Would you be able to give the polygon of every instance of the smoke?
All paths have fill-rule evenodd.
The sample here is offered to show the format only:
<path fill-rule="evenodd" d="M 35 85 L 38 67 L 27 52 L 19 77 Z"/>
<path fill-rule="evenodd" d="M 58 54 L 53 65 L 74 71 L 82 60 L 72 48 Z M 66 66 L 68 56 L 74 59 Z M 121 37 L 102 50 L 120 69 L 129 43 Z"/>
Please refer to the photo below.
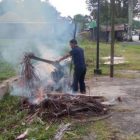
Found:
<path fill-rule="evenodd" d="M 2 0 L 0 3 L 0 41 L 2 42 L 0 50 L 0 56 L 9 63 L 12 64 L 17 72 L 18 73 L 21 71 L 20 64 L 22 61 L 25 52 L 33 52 L 35 55 L 46 59 L 55 60 L 63 54 L 66 49 L 68 45 L 69 40 L 73 38 L 74 26 L 70 19 L 65 17 L 61 17 L 59 12 L 47 1 L 42 2 L 39 0 Z M 60 83 L 54 86 L 54 82 L 50 80 L 50 73 L 55 69 L 53 66 L 47 65 L 44 63 L 40 63 L 36 62 L 36 69 L 41 79 L 42 85 L 44 88 L 48 84 L 53 85 L 53 87 L 58 88 L 59 84 L 60 84 L 67 89 L 66 84 L 64 80 Z M 19 84 L 14 84 L 11 93 L 12 95 L 16 95 L 30 97 L 30 93 L 29 90 L 23 87 Z"/>
<path fill-rule="evenodd" d="M 23 56 L 24 52 L 34 52 L 36 55 L 43 56 L 51 53 L 55 58 L 61 55 L 64 50 L 67 46 L 68 42 L 73 36 L 73 25 L 69 19 L 65 17 L 61 17 L 60 14 L 48 1 L 42 2 L 39 0 L 3 0 L 0 4 L 0 33 L 1 31 L 0 38 L 3 40 L 7 41 L 6 45 L 2 45 L 1 48 L 1 54 L 4 59 L 8 62 L 16 66 L 20 63 Z"/>

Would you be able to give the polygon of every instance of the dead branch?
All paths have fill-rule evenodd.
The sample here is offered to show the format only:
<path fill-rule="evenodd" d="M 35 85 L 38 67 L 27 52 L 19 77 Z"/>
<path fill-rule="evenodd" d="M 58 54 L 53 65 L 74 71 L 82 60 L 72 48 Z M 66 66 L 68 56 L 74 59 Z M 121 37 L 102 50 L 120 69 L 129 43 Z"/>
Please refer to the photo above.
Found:
<path fill-rule="evenodd" d="M 69 123 L 65 124 L 61 124 L 58 129 L 56 135 L 54 136 L 54 140 L 61 140 L 65 132 L 71 125 L 72 124 Z"/>

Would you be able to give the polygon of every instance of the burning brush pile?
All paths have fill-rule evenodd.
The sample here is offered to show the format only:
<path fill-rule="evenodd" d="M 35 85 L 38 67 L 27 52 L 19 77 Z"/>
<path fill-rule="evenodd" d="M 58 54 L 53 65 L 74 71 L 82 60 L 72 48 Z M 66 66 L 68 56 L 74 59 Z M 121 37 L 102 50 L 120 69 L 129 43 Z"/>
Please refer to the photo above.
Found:
<path fill-rule="evenodd" d="M 31 61 L 31 57 L 35 55 L 31 54 L 27 54 L 27 52 L 24 56 L 24 58 L 21 64 L 22 64 L 21 77 L 21 83 L 22 81 L 24 85 L 27 89 L 31 90 L 30 89 L 38 88 L 38 83 L 39 85 L 40 80 L 36 73 L 35 72 L 35 68 L 32 64 Z"/>
<path fill-rule="evenodd" d="M 34 114 L 47 118 L 48 117 L 52 118 L 52 117 L 56 118 L 68 115 L 74 115 L 78 113 L 88 114 L 88 113 L 96 115 L 102 115 L 107 113 L 108 111 L 108 107 L 102 104 L 101 101 L 103 101 L 103 98 L 78 94 L 75 94 L 61 93 L 58 91 L 47 91 L 48 87 L 43 87 L 41 83 L 42 82 L 35 72 L 35 68 L 32 64 L 31 62 L 31 58 L 36 57 L 32 54 L 25 54 L 22 64 L 22 70 L 20 79 L 19 79 L 22 84 L 22 88 L 24 88 L 24 91 L 28 91 L 30 96 L 26 97 L 24 97 L 24 92 L 23 95 L 24 99 L 23 97 L 21 104 L 21 108 L 23 109 L 27 109 Z"/>

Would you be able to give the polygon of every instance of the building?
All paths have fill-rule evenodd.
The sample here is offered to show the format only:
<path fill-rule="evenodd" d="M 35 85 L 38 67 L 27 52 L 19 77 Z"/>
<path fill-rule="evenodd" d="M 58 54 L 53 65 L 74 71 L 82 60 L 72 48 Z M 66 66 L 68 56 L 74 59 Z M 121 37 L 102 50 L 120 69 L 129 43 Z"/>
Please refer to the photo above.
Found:
<path fill-rule="evenodd" d="M 120 41 L 126 40 L 124 39 L 126 38 L 127 40 L 127 25 L 125 24 L 118 24 L 117 26 L 116 24 L 114 28 L 115 32 L 115 40 Z M 109 26 L 101 25 L 101 38 L 106 40 L 107 42 L 111 40 L 111 26 Z"/>

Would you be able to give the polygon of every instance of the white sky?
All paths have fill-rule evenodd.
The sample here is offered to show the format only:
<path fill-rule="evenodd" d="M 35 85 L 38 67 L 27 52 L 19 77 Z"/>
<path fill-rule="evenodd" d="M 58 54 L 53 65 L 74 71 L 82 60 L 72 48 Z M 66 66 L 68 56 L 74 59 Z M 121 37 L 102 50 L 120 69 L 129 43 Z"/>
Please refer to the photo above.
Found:
<path fill-rule="evenodd" d="M 70 16 L 72 17 L 77 14 L 88 15 L 89 15 L 89 11 L 87 9 L 86 0 L 49 0 L 50 3 L 55 7 L 56 7 L 57 11 L 61 13 L 62 16 Z M 45 0 L 40 0 L 43 1 L 47 1 Z M 0 0 L 1 3 L 2 0 Z"/>
<path fill-rule="evenodd" d="M 86 15 L 86 14 L 88 15 L 89 13 L 87 9 L 87 6 L 85 2 L 87 0 L 49 0 L 50 3 L 55 7 L 56 7 L 56 9 L 60 12 L 62 16 L 70 16 L 72 17 L 77 14 L 81 14 Z"/>

